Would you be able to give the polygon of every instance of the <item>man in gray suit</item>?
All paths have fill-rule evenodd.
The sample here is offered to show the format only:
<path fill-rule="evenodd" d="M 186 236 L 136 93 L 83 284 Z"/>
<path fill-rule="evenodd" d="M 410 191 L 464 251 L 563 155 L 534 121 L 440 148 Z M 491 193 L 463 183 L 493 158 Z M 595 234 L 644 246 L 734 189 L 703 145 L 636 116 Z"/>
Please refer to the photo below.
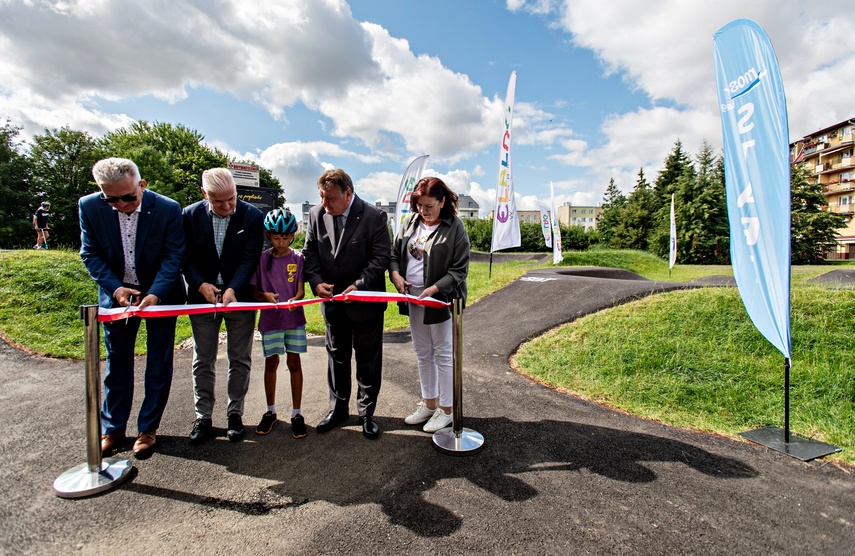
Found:
<path fill-rule="evenodd" d="M 328 170 L 318 178 L 318 188 L 321 202 L 310 210 L 304 249 L 304 276 L 317 297 L 322 298 L 353 291 L 385 291 L 385 274 L 389 265 L 391 249 L 386 213 L 356 196 L 351 178 L 342 169 Z M 330 412 L 317 426 L 317 433 L 327 432 L 348 420 L 351 389 L 351 356 L 355 352 L 358 391 L 357 408 L 364 435 L 371 440 L 379 436 L 379 428 L 373 419 L 382 376 L 382 343 L 385 303 L 341 302 L 325 302 L 320 305 L 326 325 L 325 343 L 328 355 L 328 381 L 330 392 Z"/>

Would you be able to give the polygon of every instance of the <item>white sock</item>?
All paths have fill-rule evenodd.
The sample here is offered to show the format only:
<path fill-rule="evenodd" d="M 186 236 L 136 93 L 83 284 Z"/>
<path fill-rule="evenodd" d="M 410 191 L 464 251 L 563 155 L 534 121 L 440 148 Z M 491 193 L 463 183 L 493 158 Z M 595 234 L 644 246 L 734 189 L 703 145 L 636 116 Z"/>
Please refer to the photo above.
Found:
<path fill-rule="evenodd" d="M 300 408 L 296 408 L 292 410 L 291 414 L 291 418 L 293 418 L 297 416 L 297 415 L 301 415 L 301 410 Z"/>
<path fill-rule="evenodd" d="M 274 404 L 272 405 L 268 405 L 267 407 L 267 411 L 272 413 L 276 413 L 276 405 Z"/>

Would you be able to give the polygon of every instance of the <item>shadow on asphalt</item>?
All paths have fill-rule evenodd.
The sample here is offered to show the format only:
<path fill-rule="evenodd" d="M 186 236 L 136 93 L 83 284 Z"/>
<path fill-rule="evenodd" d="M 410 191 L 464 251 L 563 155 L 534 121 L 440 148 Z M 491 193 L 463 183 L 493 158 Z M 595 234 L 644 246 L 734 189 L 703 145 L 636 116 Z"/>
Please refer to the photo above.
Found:
<path fill-rule="evenodd" d="M 364 440 L 354 417 L 344 427 L 318 436 L 313 429 L 305 440 L 294 441 L 283 423 L 269 436 L 247 435 L 247 440 L 238 444 L 216 439 L 197 447 L 189 446 L 185 437 L 161 436 L 160 456 L 200 460 L 227 468 L 229 472 L 276 482 L 258 492 L 256 501 L 234 501 L 195 493 L 209 491 L 199 484 L 188 484 L 186 492 L 132 481 L 120 487 L 137 493 L 257 516 L 319 500 L 342 506 L 376 503 L 393 523 L 424 537 L 441 537 L 453 534 L 463 525 L 463 517 L 438 504 L 436 485 L 462 479 L 509 503 L 526 501 L 541 494 L 525 480 L 528 472 L 574 473 L 577 479 L 560 478 L 562 484 L 590 488 L 589 472 L 611 481 L 640 485 L 656 481 L 658 476 L 648 463 L 678 463 L 720 480 L 758 477 L 758 471 L 738 460 L 719 456 L 690 444 L 652 435 L 565 421 L 516 422 L 503 417 L 466 420 L 466 426 L 482 433 L 487 440 L 481 453 L 466 457 L 449 457 L 433 449 L 431 437 L 400 428 L 400 419 L 377 418 L 383 432 L 383 450 L 377 450 L 377 443 Z"/>

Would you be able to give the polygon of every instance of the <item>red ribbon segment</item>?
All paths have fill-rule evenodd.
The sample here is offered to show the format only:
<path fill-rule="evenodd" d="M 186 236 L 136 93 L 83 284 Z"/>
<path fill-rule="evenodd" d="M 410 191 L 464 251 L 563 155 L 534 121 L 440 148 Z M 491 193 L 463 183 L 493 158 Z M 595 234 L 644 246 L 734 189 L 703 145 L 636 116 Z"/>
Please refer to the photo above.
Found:
<path fill-rule="evenodd" d="M 99 308 L 98 317 L 98 322 L 112 322 L 133 316 L 145 318 L 190 315 L 223 312 L 254 310 L 287 309 L 316 303 L 334 301 L 379 302 L 408 302 L 432 308 L 444 308 L 451 304 L 429 297 L 420 299 L 414 296 L 402 294 L 385 292 L 353 291 L 345 295 L 341 294 L 328 298 L 314 298 L 288 302 L 275 303 L 253 302 L 234 302 L 225 307 L 221 304 L 159 305 L 149 306 L 139 311 L 135 306 L 109 309 Z"/>

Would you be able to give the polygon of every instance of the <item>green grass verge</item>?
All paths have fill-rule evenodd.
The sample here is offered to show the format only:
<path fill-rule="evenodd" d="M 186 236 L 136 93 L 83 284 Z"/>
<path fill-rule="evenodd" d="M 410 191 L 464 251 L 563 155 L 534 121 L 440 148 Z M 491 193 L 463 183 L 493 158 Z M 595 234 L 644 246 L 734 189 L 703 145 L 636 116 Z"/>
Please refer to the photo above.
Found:
<path fill-rule="evenodd" d="M 519 371 L 549 385 L 632 414 L 678 426 L 730 436 L 768 424 L 783 426 L 783 356 L 753 327 L 736 288 L 709 288 L 660 294 L 594 314 L 558 328 L 520 347 L 513 364 Z M 793 433 L 837 445 L 844 450 L 832 458 L 851 464 L 855 463 L 855 370 L 850 363 L 855 355 L 850 336 L 855 322 L 855 291 L 820 288 L 804 284 L 805 278 L 829 271 L 828 267 L 805 267 L 794 277 L 791 304 L 792 363 L 790 397 L 790 428 Z"/>
<path fill-rule="evenodd" d="M 58 249 L 49 251 L 8 251 L 0 253 L 0 333 L 10 343 L 28 351 L 53 357 L 80 359 L 84 357 L 83 326 L 79 312 L 80 305 L 97 304 L 97 287 L 89 276 L 76 251 Z M 500 265 L 494 265 L 492 275 L 488 277 L 488 263 L 472 263 L 468 282 L 470 303 L 498 289 L 524 274 L 533 264 L 529 262 L 511 262 Z M 323 335 L 325 328 L 318 304 L 306 306 L 307 330 L 310 334 Z M 385 330 L 397 330 L 409 327 L 407 317 L 400 315 L 396 304 L 390 304 L 385 314 Z M 192 336 L 189 317 L 178 317 L 175 345 L 179 345 Z M 141 326 L 135 352 L 145 354 L 145 327 Z M 387 282 L 387 291 L 394 291 L 392 284 Z"/>

